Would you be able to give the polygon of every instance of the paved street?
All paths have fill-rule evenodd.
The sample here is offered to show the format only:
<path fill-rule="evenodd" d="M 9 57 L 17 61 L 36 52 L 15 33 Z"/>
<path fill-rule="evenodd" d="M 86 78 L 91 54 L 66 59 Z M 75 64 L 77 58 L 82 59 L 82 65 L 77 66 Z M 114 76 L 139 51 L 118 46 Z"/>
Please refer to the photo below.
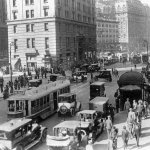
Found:
<path fill-rule="evenodd" d="M 83 84 L 81 83 L 77 84 L 73 84 L 71 87 L 73 93 L 74 91 L 77 95 L 77 100 L 81 102 L 82 104 L 82 109 L 88 109 L 89 93 L 89 82 L 87 82 Z M 143 120 L 142 131 L 142 136 L 140 142 L 140 149 L 142 150 L 146 150 L 149 148 L 150 150 L 150 139 L 148 138 L 150 135 L 150 126 L 149 128 L 150 119 L 145 119 L 147 120 Z M 43 125 L 47 127 L 48 127 L 48 134 L 52 135 L 52 128 L 58 123 L 65 119 L 66 120 L 73 120 L 78 118 L 76 116 L 72 118 L 71 117 L 65 118 L 58 117 L 56 113 L 55 115 L 50 117 L 46 120 L 40 123 Z M 123 112 L 120 113 L 115 115 L 115 121 L 114 123 L 119 130 L 118 147 L 118 149 L 122 150 L 122 140 L 120 136 L 121 134 L 121 130 L 126 121 L 126 114 Z M 105 86 L 106 88 L 106 94 L 109 98 L 110 99 L 110 103 L 114 104 L 114 93 L 118 87 L 116 81 L 119 79 L 115 77 L 113 77 L 113 81 L 111 82 L 106 82 Z M 102 135 L 99 137 L 97 141 L 94 145 L 94 149 L 97 150 L 100 148 L 104 150 L 107 149 L 107 140 L 106 131 L 104 131 Z M 6 110 L 7 106 L 6 101 L 2 100 L 0 102 L 0 112 L 1 116 L 0 119 L 0 123 L 1 123 L 7 120 Z M 47 148 L 48 147 L 44 144 L 39 144 L 32 148 L 32 150 L 46 150 Z M 135 145 L 135 139 L 129 141 L 129 149 L 135 150 L 137 149 Z M 120 71 L 119 73 L 120 75 L 125 71 Z"/>

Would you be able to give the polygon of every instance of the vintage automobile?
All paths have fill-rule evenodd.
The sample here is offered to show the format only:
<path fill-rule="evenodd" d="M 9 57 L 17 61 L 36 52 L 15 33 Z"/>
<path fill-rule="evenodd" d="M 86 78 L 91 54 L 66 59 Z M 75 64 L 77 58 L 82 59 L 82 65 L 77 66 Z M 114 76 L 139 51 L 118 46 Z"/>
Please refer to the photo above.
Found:
<path fill-rule="evenodd" d="M 65 76 L 63 76 L 60 74 L 51 74 L 50 77 L 50 81 L 54 82 L 58 80 L 64 80 L 65 78 Z"/>
<path fill-rule="evenodd" d="M 29 87 L 37 87 L 42 84 L 42 79 L 32 79 L 34 80 L 29 80 Z"/>
<path fill-rule="evenodd" d="M 112 78 L 111 71 L 107 70 L 102 70 L 104 71 L 100 71 L 99 73 L 100 74 L 95 76 L 98 78 L 102 78 L 106 79 L 106 80 L 111 82 L 112 80 Z"/>
<path fill-rule="evenodd" d="M 81 103 L 76 101 L 76 94 L 72 93 L 66 93 L 59 95 L 58 100 L 58 116 L 65 115 L 70 114 L 68 115 L 74 116 L 75 114 L 75 112 L 80 111 L 81 107 Z"/>
<path fill-rule="evenodd" d="M 49 135 L 47 135 L 47 138 L 46 143 L 49 148 L 50 149 L 54 150 L 58 150 L 60 147 L 66 150 L 74 149 L 73 148 L 74 145 L 76 149 L 78 144 L 79 143 L 75 140 L 77 137 L 77 135 L 79 132 L 83 134 L 83 135 L 87 135 L 86 134 L 85 130 L 88 130 L 89 128 L 89 124 L 88 122 L 84 122 L 75 120 L 71 120 L 69 121 L 64 121 L 60 123 L 53 127 L 53 136 Z M 63 134 L 65 131 L 67 135 L 65 136 L 63 136 Z"/>
<path fill-rule="evenodd" d="M 91 64 L 88 69 L 88 71 L 92 72 L 99 71 L 100 70 L 100 66 L 99 68 L 98 64 Z"/>
<path fill-rule="evenodd" d="M 72 77 L 73 75 L 73 80 L 76 81 L 81 81 L 82 79 L 82 74 L 84 78 L 84 80 L 87 80 L 87 72 L 85 71 L 78 71 L 74 73 L 73 73 Z"/>
<path fill-rule="evenodd" d="M 102 118 L 106 118 L 107 113 L 108 115 L 108 110 L 109 98 L 107 97 L 96 97 L 90 101 L 89 104 L 89 109 L 92 110 L 96 110 L 97 112 L 101 112 L 102 116 Z"/>
<path fill-rule="evenodd" d="M 98 136 L 103 132 L 104 128 L 104 119 L 102 117 L 102 113 L 98 112 L 95 110 L 85 110 L 78 112 L 78 117 L 81 122 L 89 122 L 90 126 L 89 124 L 89 130 L 85 132 L 87 132 L 88 135 L 89 133 L 89 138 L 91 138 L 93 143 L 94 143 Z"/>
<path fill-rule="evenodd" d="M 105 82 L 95 81 L 97 82 L 92 82 L 94 83 L 90 84 L 90 100 L 94 99 L 95 97 L 99 96 L 103 97 L 101 96 L 106 96 L 105 91 Z"/>
<path fill-rule="evenodd" d="M 18 118 L 20 119 L 14 119 L 4 123 L 0 125 L 0 144 L 6 147 L 10 150 L 27 150 L 29 149 L 40 142 L 46 142 L 47 130 L 47 128 L 37 124 L 38 123 L 33 123 L 32 119 Z"/>

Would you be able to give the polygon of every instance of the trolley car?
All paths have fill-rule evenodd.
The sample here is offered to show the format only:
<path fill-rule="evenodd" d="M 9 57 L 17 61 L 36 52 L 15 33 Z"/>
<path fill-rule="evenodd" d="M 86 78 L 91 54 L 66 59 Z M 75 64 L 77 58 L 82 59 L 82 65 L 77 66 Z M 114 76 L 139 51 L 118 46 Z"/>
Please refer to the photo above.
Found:
<path fill-rule="evenodd" d="M 70 81 L 68 80 L 58 80 L 60 81 L 55 81 L 55 82 L 44 85 L 42 85 L 38 87 L 31 88 L 30 90 L 23 91 L 19 95 L 18 91 L 16 95 L 14 95 L 10 96 L 7 100 L 8 104 L 8 108 L 7 112 L 8 118 L 16 118 L 25 117 L 35 119 L 39 118 L 44 119 L 56 112 L 58 108 L 58 98 L 59 94 L 67 93 L 70 92 Z"/>

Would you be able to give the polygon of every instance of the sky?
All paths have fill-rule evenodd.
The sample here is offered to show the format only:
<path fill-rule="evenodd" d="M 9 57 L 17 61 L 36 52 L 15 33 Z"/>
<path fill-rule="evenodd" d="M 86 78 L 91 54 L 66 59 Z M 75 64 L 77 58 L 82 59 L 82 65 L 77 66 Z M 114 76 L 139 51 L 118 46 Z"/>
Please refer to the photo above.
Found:
<path fill-rule="evenodd" d="M 150 7 L 150 0 L 141 0 L 141 2 L 149 5 Z"/>

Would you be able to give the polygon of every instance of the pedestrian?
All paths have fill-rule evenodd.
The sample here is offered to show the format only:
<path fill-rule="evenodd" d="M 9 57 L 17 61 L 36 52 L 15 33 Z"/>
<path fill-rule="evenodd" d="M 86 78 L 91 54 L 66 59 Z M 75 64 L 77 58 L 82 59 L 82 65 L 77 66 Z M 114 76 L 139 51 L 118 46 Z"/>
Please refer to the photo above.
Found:
<path fill-rule="evenodd" d="M 111 132 L 111 137 L 113 150 L 116 150 L 117 148 L 117 143 L 118 133 L 118 129 L 114 126 L 113 125 Z"/>
<path fill-rule="evenodd" d="M 136 68 L 136 64 L 134 64 L 135 70 Z"/>
<path fill-rule="evenodd" d="M 140 121 L 142 118 L 143 107 L 144 107 L 141 100 L 138 101 L 137 110 L 137 114 Z"/>
<path fill-rule="evenodd" d="M 143 106 L 143 115 L 145 119 L 146 119 L 146 118 L 148 114 L 148 102 L 145 100 L 144 99 Z"/>
<path fill-rule="evenodd" d="M 123 126 L 122 134 L 122 138 L 124 146 L 124 150 L 126 150 L 128 145 L 129 135 L 129 133 L 127 129 L 126 130 L 126 126 Z"/>
<path fill-rule="evenodd" d="M 1 94 L 3 91 L 4 81 L 3 76 L 0 80 L 0 84 Z"/>
<path fill-rule="evenodd" d="M 113 123 L 114 120 L 114 108 L 111 103 L 110 105 L 109 103 L 108 110 L 108 115 L 110 115 Z"/>
<path fill-rule="evenodd" d="M 125 109 L 128 113 L 129 111 L 129 109 L 131 106 L 129 99 L 128 97 L 124 105 L 124 111 Z"/>
<path fill-rule="evenodd" d="M 120 113 L 119 112 L 120 100 L 118 95 L 115 100 L 116 108 L 116 113 Z"/>
<path fill-rule="evenodd" d="M 136 100 L 133 100 L 133 111 L 135 111 L 136 113 L 137 108 L 137 104 Z"/>
<path fill-rule="evenodd" d="M 137 147 L 139 147 L 139 143 L 140 133 L 140 128 L 139 123 L 136 122 L 134 126 L 134 136 L 135 134 L 136 143 Z"/>
<path fill-rule="evenodd" d="M 129 128 L 130 137 L 133 138 L 134 134 L 133 136 L 134 124 L 136 120 L 135 112 L 132 111 L 132 107 L 131 109 L 130 107 L 127 120 L 128 130 Z"/>
<path fill-rule="evenodd" d="M 47 69 L 45 67 L 44 72 L 45 78 L 47 78 Z"/>
<path fill-rule="evenodd" d="M 107 132 L 108 138 L 109 140 L 111 135 L 112 123 L 111 116 L 108 116 L 106 122 L 105 121 L 105 125 Z"/>

